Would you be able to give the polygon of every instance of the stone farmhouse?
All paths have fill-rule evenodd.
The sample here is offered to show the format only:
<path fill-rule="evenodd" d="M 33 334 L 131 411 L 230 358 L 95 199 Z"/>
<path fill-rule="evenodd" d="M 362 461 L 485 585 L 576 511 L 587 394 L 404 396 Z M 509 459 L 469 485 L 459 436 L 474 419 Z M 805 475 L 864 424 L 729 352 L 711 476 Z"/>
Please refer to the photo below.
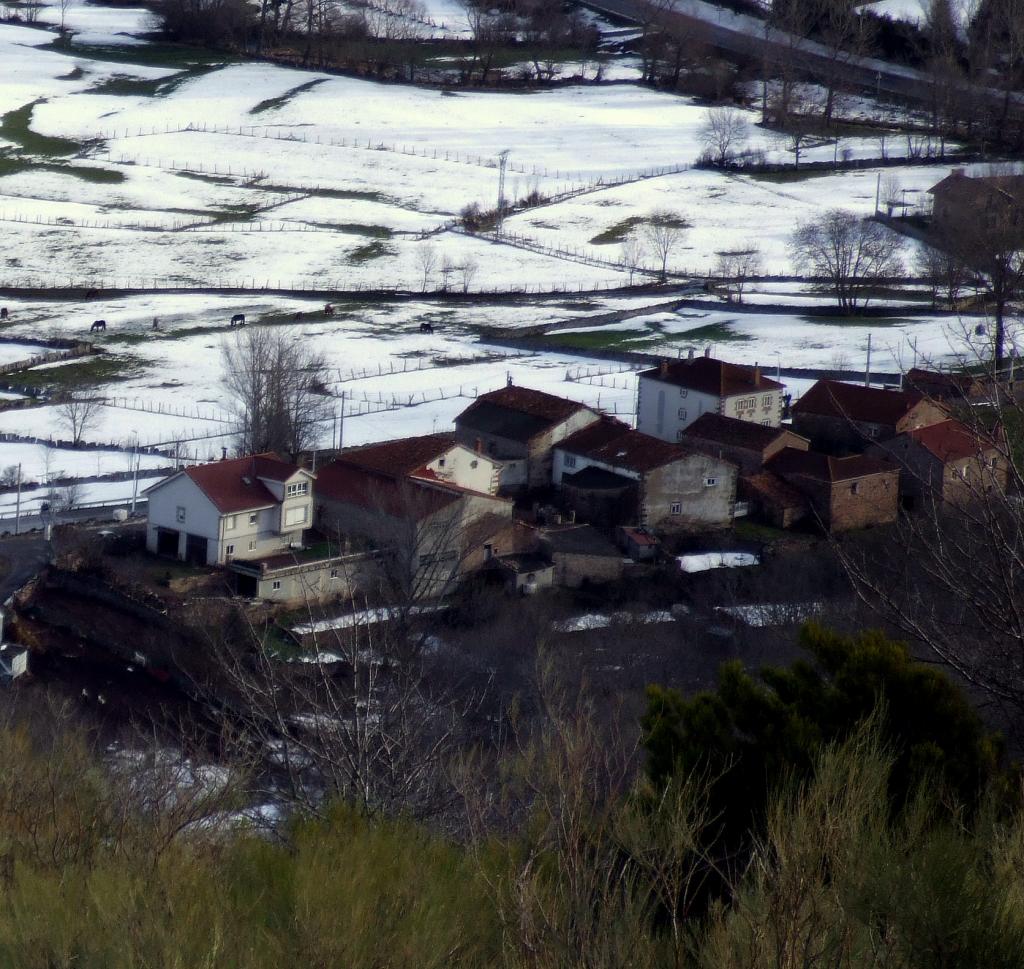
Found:
<path fill-rule="evenodd" d="M 662 362 L 658 367 L 638 373 L 637 406 L 637 429 L 665 441 L 680 442 L 685 430 L 706 412 L 777 428 L 782 420 L 784 385 L 763 376 L 759 367 L 749 367 L 721 361 L 706 355 L 693 359 Z"/>
<path fill-rule="evenodd" d="M 225 564 L 237 559 L 256 559 L 302 545 L 303 532 L 312 525 L 314 474 L 270 453 L 185 468 L 146 490 L 148 501 L 147 547 L 151 552 L 202 565 Z"/>
<path fill-rule="evenodd" d="M 1005 490 L 1008 476 L 1008 462 L 1001 434 L 989 439 L 982 438 L 960 421 L 950 420 L 905 432 L 873 449 L 874 453 L 892 458 L 900 467 L 900 487 L 905 508 L 913 508 L 921 502 L 944 502 L 956 508 L 966 508 L 982 499 L 987 492 Z"/>
<path fill-rule="evenodd" d="M 737 469 L 733 463 L 641 433 L 614 419 L 605 416 L 560 442 L 554 450 L 552 483 L 561 488 L 563 499 L 584 520 L 607 525 L 631 524 L 661 532 L 727 527 L 732 521 L 735 503 Z"/>
<path fill-rule="evenodd" d="M 837 457 L 814 452 L 787 448 L 767 461 L 765 469 L 805 498 L 812 513 L 826 530 L 833 533 L 894 522 L 897 516 L 899 501 L 899 470 L 893 463 L 864 455 Z"/>
<path fill-rule="evenodd" d="M 965 227 L 974 226 L 993 228 L 1000 226 L 1018 227 L 1024 237 L 1024 174 L 969 176 L 962 169 L 957 169 L 928 190 L 933 200 L 932 225 L 939 234 L 963 234 Z"/>
<path fill-rule="evenodd" d="M 792 408 L 793 426 L 796 433 L 810 440 L 814 449 L 838 455 L 860 452 L 873 443 L 888 440 L 901 433 L 947 420 L 949 415 L 945 407 L 914 390 L 893 391 L 819 379 Z"/>
<path fill-rule="evenodd" d="M 507 387 L 480 396 L 455 419 L 457 442 L 501 463 L 500 486 L 503 493 L 547 486 L 551 484 L 553 447 L 566 437 L 599 419 L 598 411 L 577 402 L 509 383 Z"/>

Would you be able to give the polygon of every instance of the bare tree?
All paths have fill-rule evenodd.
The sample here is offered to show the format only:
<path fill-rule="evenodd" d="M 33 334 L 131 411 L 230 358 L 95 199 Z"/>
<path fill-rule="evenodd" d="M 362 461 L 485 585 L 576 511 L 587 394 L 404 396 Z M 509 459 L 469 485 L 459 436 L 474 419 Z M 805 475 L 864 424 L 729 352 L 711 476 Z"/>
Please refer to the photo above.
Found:
<path fill-rule="evenodd" d="M 87 391 L 73 394 L 58 405 L 58 420 L 62 428 L 69 433 L 73 445 L 78 446 L 87 434 L 95 430 L 99 423 L 102 414 L 103 400 L 91 395 Z"/>
<path fill-rule="evenodd" d="M 745 112 L 734 106 L 719 106 L 708 108 L 698 133 L 704 151 L 718 166 L 725 166 L 737 151 L 743 148 L 749 136 L 749 124 Z"/>
<path fill-rule="evenodd" d="M 416 260 L 422 276 L 421 291 L 426 292 L 429 284 L 429 280 L 437 264 L 438 258 L 437 249 L 432 245 L 429 244 L 421 246 L 417 249 Z"/>
<path fill-rule="evenodd" d="M 725 288 L 728 302 L 743 303 L 743 296 L 750 278 L 760 274 L 762 270 L 762 259 L 760 251 L 755 248 L 744 251 L 720 253 L 716 261 L 714 275 L 721 278 L 721 285 Z"/>
<path fill-rule="evenodd" d="M 72 5 L 73 0 L 59 0 L 60 18 L 60 24 L 59 28 L 62 35 L 66 32 L 66 17 Z"/>
<path fill-rule="evenodd" d="M 284 330 L 254 326 L 244 328 L 237 336 L 222 345 L 225 390 L 234 408 L 238 424 L 237 449 L 242 454 L 276 451 L 293 455 L 315 444 L 320 430 L 328 419 L 328 398 L 325 393 L 326 362 L 322 355 L 312 350 L 304 341 L 287 336 Z"/>
<path fill-rule="evenodd" d="M 953 253 L 934 246 L 922 245 L 918 250 L 915 259 L 915 271 L 926 280 L 930 287 L 933 305 L 937 306 L 940 302 L 951 308 L 955 307 L 957 301 L 968 280 L 969 273 L 962 260 Z"/>
<path fill-rule="evenodd" d="M 621 261 L 629 270 L 629 285 L 633 284 L 635 274 L 642 266 L 646 250 L 642 240 L 631 232 L 621 244 Z"/>
<path fill-rule="evenodd" d="M 461 279 L 462 291 L 467 294 L 479 270 L 479 263 L 474 257 L 467 257 L 458 267 L 458 271 Z"/>
<path fill-rule="evenodd" d="M 442 283 L 441 290 L 447 292 L 450 286 L 452 275 L 456 272 L 457 266 L 450 256 L 446 255 L 442 257 L 439 271 Z"/>
<path fill-rule="evenodd" d="M 682 242 L 688 223 L 677 213 L 667 210 L 657 210 L 646 217 L 643 232 L 644 240 L 659 264 L 662 279 L 667 278 L 668 262 L 672 254 Z"/>
<path fill-rule="evenodd" d="M 831 209 L 814 219 L 800 223 L 791 238 L 790 249 L 797 270 L 827 279 L 842 311 L 849 314 L 868 301 L 868 291 L 880 278 L 898 276 L 903 272 L 902 251 L 905 243 L 902 237 L 874 221 L 863 219 L 855 213 L 840 209 Z"/>

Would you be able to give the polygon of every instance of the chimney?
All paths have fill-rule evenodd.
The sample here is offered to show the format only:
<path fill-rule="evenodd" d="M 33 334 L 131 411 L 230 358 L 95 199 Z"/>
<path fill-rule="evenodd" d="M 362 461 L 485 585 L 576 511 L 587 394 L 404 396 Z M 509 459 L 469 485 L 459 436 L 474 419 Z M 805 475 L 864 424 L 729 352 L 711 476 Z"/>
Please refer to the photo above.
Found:
<path fill-rule="evenodd" d="M 227 448 L 222 446 L 222 457 L 221 459 L 222 461 L 227 459 Z"/>
<path fill-rule="evenodd" d="M 507 376 L 506 374 L 507 382 L 507 386 L 509 387 L 513 386 L 513 380 L 511 372 L 507 370 Z"/>
<path fill-rule="evenodd" d="M 474 449 L 477 454 L 483 454 L 483 442 L 481 437 L 476 437 L 474 445 Z"/>
<path fill-rule="evenodd" d="M 704 351 L 704 357 L 706 358 L 710 358 L 710 346 L 707 346 Z"/>
<path fill-rule="evenodd" d="M 659 366 L 659 373 L 661 377 L 666 377 L 668 373 L 668 360 L 662 359 Z"/>
<path fill-rule="evenodd" d="M 759 364 L 755 363 L 753 374 L 754 387 L 760 387 L 761 383 L 761 373 L 760 369 Z"/>

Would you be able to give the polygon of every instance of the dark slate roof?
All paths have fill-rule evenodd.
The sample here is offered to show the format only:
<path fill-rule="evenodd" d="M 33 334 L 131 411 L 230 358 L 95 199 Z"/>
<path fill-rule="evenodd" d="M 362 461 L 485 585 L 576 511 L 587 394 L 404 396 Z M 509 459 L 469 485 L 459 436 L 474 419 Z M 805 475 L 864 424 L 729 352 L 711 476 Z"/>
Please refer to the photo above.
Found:
<path fill-rule="evenodd" d="M 543 532 L 542 538 L 554 554 L 578 554 L 622 558 L 622 552 L 608 539 L 592 526 L 586 524 L 548 529 Z"/>
<path fill-rule="evenodd" d="M 944 463 L 951 461 L 977 456 L 992 449 L 995 445 L 982 439 L 961 422 L 952 419 L 908 432 L 906 436 L 917 442 L 937 458 Z"/>
<path fill-rule="evenodd" d="M 927 191 L 932 195 L 955 195 L 966 201 L 978 201 L 986 194 L 998 194 L 1010 201 L 1024 205 L 1024 175 L 1016 174 L 973 177 L 967 175 L 961 170 L 955 170 Z"/>
<path fill-rule="evenodd" d="M 786 427 L 770 427 L 751 421 L 746 421 L 709 412 L 702 415 L 685 429 L 684 436 L 692 437 L 722 445 L 739 447 L 755 451 L 762 452 L 782 435 L 796 433 Z"/>
<path fill-rule="evenodd" d="M 588 490 L 618 490 L 637 486 L 637 481 L 595 466 L 591 466 L 571 474 L 562 474 L 562 485 Z"/>
<path fill-rule="evenodd" d="M 556 445 L 561 450 L 612 466 L 642 473 L 685 458 L 694 452 L 687 449 L 632 429 L 620 421 L 605 417 L 576 432 Z"/>
<path fill-rule="evenodd" d="M 766 462 L 766 468 L 774 473 L 782 475 L 790 474 L 803 476 L 825 482 L 835 482 L 855 479 L 869 475 L 895 471 L 894 466 L 887 461 L 865 455 L 853 455 L 839 458 L 813 451 L 804 451 L 792 448 L 785 448 Z"/>
<path fill-rule="evenodd" d="M 376 443 L 345 450 L 340 454 L 338 459 L 348 464 L 367 469 L 400 476 L 412 474 L 451 449 L 456 444 L 452 433 L 440 433 Z"/>
<path fill-rule="evenodd" d="M 948 373 L 929 371 L 918 368 L 912 368 L 905 373 L 904 382 L 909 388 L 931 397 L 942 399 L 961 398 L 968 396 L 974 388 L 979 387 L 979 381 L 975 376 L 963 373 Z"/>
<path fill-rule="evenodd" d="M 793 407 L 793 413 L 844 418 L 853 421 L 894 425 L 924 398 L 920 392 L 912 390 L 886 390 L 828 380 L 819 380 L 807 391 Z"/>
<path fill-rule="evenodd" d="M 259 479 L 284 482 L 302 470 L 298 466 L 285 461 L 276 453 L 268 452 L 262 454 L 190 467 L 183 472 L 198 486 L 223 515 L 273 506 L 279 502 Z"/>
<path fill-rule="evenodd" d="M 762 375 L 758 368 L 724 362 L 713 358 L 700 356 L 690 360 L 666 361 L 656 368 L 640 372 L 639 376 L 656 380 L 719 397 L 728 397 L 767 390 L 783 389 L 783 385 Z"/>
<path fill-rule="evenodd" d="M 461 427 L 525 443 L 582 410 L 589 410 L 586 405 L 525 387 L 508 386 L 496 391 L 482 395 L 456 418 L 456 423 Z"/>

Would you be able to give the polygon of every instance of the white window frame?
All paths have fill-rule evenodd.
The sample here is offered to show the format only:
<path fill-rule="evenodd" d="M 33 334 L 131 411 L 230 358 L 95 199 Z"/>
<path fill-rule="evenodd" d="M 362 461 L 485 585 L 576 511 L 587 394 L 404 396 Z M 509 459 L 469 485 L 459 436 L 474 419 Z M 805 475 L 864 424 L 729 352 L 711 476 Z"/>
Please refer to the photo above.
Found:
<path fill-rule="evenodd" d="M 248 544 L 248 551 L 256 551 L 256 540 L 250 540 Z"/>
<path fill-rule="evenodd" d="M 225 517 L 225 531 L 235 530 L 237 515 L 229 515 Z"/>
<path fill-rule="evenodd" d="M 186 523 L 186 506 L 176 506 L 176 521 L 179 523 Z"/>
<path fill-rule="evenodd" d="M 286 497 L 291 498 L 301 496 L 308 494 L 308 482 L 304 481 L 299 482 L 294 482 L 286 486 Z"/>
<path fill-rule="evenodd" d="M 306 524 L 308 520 L 308 505 L 302 505 L 286 509 L 285 513 L 284 528 L 290 528 Z M 295 515 L 301 511 L 301 518 L 295 518 Z"/>
<path fill-rule="evenodd" d="M 228 557 L 234 555 L 235 551 L 235 544 L 228 544 L 225 549 L 225 553 Z"/>
<path fill-rule="evenodd" d="M 564 457 L 564 466 L 571 468 L 575 468 L 577 461 L 575 455 L 566 454 Z"/>
<path fill-rule="evenodd" d="M 675 501 L 670 504 L 670 514 L 674 516 L 677 515 L 681 515 L 682 511 L 682 503 L 679 501 Z"/>
<path fill-rule="evenodd" d="M 718 483 L 718 476 L 705 476 L 703 484 L 705 488 L 715 487 Z"/>
<path fill-rule="evenodd" d="M 679 391 L 679 396 L 682 398 L 686 398 L 688 395 L 688 389 L 681 387 Z"/>
<path fill-rule="evenodd" d="M 281 587 L 281 580 L 272 580 L 272 591 L 280 591 Z"/>
<path fill-rule="evenodd" d="M 258 512 L 249 513 L 248 524 L 250 525 L 254 525 L 258 523 Z"/>
<path fill-rule="evenodd" d="M 687 420 L 687 411 L 685 408 L 681 408 L 677 411 L 679 420 Z"/>
<path fill-rule="evenodd" d="M 771 406 L 773 402 L 773 395 L 767 394 L 762 396 L 762 405 L 767 408 Z"/>

